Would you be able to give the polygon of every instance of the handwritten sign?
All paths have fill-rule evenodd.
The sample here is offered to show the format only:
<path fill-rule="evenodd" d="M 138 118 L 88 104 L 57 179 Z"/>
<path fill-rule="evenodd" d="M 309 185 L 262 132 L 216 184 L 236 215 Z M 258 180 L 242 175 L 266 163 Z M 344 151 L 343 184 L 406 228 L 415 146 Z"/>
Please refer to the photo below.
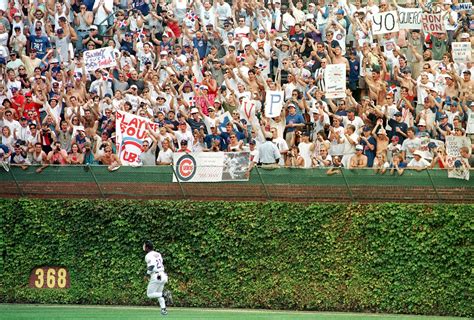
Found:
<path fill-rule="evenodd" d="M 424 32 L 433 33 L 446 33 L 445 27 L 442 16 L 441 14 L 423 13 L 421 18 L 422 24 L 422 29 Z"/>
<path fill-rule="evenodd" d="M 422 9 L 420 8 L 406 8 L 398 7 L 397 9 L 399 16 L 399 27 L 402 29 L 412 30 L 417 29 L 421 29 L 421 23 Z"/>
<path fill-rule="evenodd" d="M 107 47 L 98 49 L 85 51 L 83 55 L 85 63 L 85 67 L 87 71 L 94 71 L 100 68 L 105 68 L 112 67 L 116 66 L 116 62 L 113 50 L 111 47 Z"/>
<path fill-rule="evenodd" d="M 142 117 L 129 113 L 121 111 L 117 111 L 116 116 L 116 132 L 117 134 L 116 139 L 119 157 L 123 165 L 127 165 L 139 162 L 139 157 L 142 152 L 142 146 L 144 139 L 148 138 L 147 123 L 152 131 L 158 132 L 159 128 L 158 124 L 151 121 L 150 119 Z"/>
<path fill-rule="evenodd" d="M 463 63 L 471 61 L 471 43 L 469 42 L 453 42 L 452 45 L 452 51 L 453 61 L 457 63 Z"/>
<path fill-rule="evenodd" d="M 329 99 L 336 98 L 345 98 L 346 96 L 345 90 L 346 90 L 346 64 L 329 64 L 327 67 L 324 78 L 326 86 L 326 90 L 325 97 Z"/>
<path fill-rule="evenodd" d="M 399 31 L 398 15 L 397 11 L 388 11 L 390 12 L 374 13 L 372 16 L 372 31 L 374 35 L 390 33 Z"/>
<path fill-rule="evenodd" d="M 247 98 L 243 98 L 241 104 L 240 109 L 240 113 L 241 119 L 245 119 L 248 123 L 250 121 L 254 122 L 256 120 L 257 102 L 256 100 L 251 100 Z"/>
<path fill-rule="evenodd" d="M 270 90 L 266 92 L 265 112 L 265 116 L 269 118 L 274 118 L 278 116 L 280 116 L 282 108 L 283 108 L 284 96 L 284 91 L 270 91 Z"/>
<path fill-rule="evenodd" d="M 459 3 L 453 7 L 453 10 L 458 11 L 471 11 L 472 9 L 472 3 Z"/>

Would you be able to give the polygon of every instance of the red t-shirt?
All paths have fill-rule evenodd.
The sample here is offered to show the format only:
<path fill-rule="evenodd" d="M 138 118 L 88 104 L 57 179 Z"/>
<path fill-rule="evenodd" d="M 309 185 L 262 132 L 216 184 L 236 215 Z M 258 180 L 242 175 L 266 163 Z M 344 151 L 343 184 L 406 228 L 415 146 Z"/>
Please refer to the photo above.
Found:
<path fill-rule="evenodd" d="M 26 117 L 27 117 L 28 113 L 28 111 L 32 110 L 37 112 L 38 115 L 40 112 L 41 105 L 35 102 L 31 102 L 29 103 L 25 103 L 24 108 L 23 116 Z"/>

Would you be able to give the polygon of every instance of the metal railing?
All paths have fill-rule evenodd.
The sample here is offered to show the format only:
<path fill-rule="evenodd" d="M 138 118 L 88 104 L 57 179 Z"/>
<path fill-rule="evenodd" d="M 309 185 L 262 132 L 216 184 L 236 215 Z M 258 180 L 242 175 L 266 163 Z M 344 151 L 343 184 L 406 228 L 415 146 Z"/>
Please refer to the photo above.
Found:
<path fill-rule="evenodd" d="M 109 172 L 106 166 L 50 166 L 40 173 L 35 172 L 36 167 L 32 166 L 24 170 L 19 167 L 11 167 L 9 171 L 0 170 L 0 196 L 5 197 L 80 198 L 119 198 L 209 200 L 257 200 L 261 201 L 277 200 L 311 202 L 315 201 L 322 202 L 429 202 L 474 203 L 474 182 L 448 178 L 447 171 L 437 169 L 420 171 L 406 170 L 403 175 L 379 174 L 370 169 L 349 170 L 345 168 L 335 175 L 327 175 L 327 169 L 315 169 L 281 168 L 275 169 L 253 168 L 248 181 L 230 181 L 210 183 L 196 182 L 173 182 L 176 173 L 173 166 L 122 167 L 114 172 Z"/>

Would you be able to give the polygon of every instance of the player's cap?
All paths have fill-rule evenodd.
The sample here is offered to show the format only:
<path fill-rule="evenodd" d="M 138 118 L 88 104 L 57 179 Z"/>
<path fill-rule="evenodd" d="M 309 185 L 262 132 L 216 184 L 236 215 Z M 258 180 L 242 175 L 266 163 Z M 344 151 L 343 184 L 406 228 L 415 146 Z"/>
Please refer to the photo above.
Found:
<path fill-rule="evenodd" d="M 211 106 L 209 106 L 208 109 L 209 111 L 213 110 L 211 111 L 215 111 L 215 108 Z"/>
<path fill-rule="evenodd" d="M 168 52 L 166 50 L 162 50 L 160 53 L 160 55 L 168 55 Z"/>
<path fill-rule="evenodd" d="M 249 142 L 250 145 L 256 145 L 256 140 L 255 139 L 251 139 Z"/>
<path fill-rule="evenodd" d="M 180 141 L 180 145 L 188 145 L 188 141 L 184 139 Z"/>
<path fill-rule="evenodd" d="M 394 136 L 390 139 L 393 141 L 399 142 L 397 141 L 399 141 L 399 137 L 398 136 Z"/>
<path fill-rule="evenodd" d="M 423 157 L 423 155 L 421 151 L 417 150 L 413 152 L 413 155 L 417 155 L 418 156 Z"/>
<path fill-rule="evenodd" d="M 465 39 L 468 38 L 466 39 L 470 38 L 470 37 L 469 33 L 462 33 L 460 37 L 461 39 Z"/>
<path fill-rule="evenodd" d="M 196 108 L 192 108 L 190 112 L 192 114 L 198 113 L 200 111 Z"/>
<path fill-rule="evenodd" d="M 463 71 L 463 74 L 471 74 L 471 71 L 467 69 Z"/>
<path fill-rule="evenodd" d="M 288 108 L 295 108 L 296 110 L 296 106 L 294 104 L 290 104 L 289 103 Z"/>
<path fill-rule="evenodd" d="M 402 116 L 402 113 L 400 112 L 396 112 L 394 115 L 395 117 Z"/>
<path fill-rule="evenodd" d="M 139 88 L 135 85 L 131 85 L 130 88 L 131 89 L 137 89 Z"/>
<path fill-rule="evenodd" d="M 32 93 L 31 92 L 27 92 L 26 94 L 25 92 L 25 97 L 31 97 L 32 95 Z"/>
<path fill-rule="evenodd" d="M 363 151 L 363 146 L 361 145 L 357 145 L 355 148 L 355 150 L 362 151 Z"/>
<path fill-rule="evenodd" d="M 90 25 L 89 29 L 90 27 L 90 30 L 98 30 L 98 27 L 95 25 Z"/>
<path fill-rule="evenodd" d="M 445 114 L 443 114 L 438 118 L 443 119 L 445 119 L 449 117 Z"/>
<path fill-rule="evenodd" d="M 424 119 L 420 119 L 418 122 L 417 126 L 426 126 L 426 123 Z"/>

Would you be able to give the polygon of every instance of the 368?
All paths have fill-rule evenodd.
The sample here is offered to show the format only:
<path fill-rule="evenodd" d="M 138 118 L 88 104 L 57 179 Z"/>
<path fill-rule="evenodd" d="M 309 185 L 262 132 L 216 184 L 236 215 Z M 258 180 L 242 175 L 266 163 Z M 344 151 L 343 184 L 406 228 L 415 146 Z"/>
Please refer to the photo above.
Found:
<path fill-rule="evenodd" d="M 34 269 L 30 278 L 30 287 L 41 288 L 69 288 L 69 275 L 67 269 L 62 267 L 39 267 Z"/>

